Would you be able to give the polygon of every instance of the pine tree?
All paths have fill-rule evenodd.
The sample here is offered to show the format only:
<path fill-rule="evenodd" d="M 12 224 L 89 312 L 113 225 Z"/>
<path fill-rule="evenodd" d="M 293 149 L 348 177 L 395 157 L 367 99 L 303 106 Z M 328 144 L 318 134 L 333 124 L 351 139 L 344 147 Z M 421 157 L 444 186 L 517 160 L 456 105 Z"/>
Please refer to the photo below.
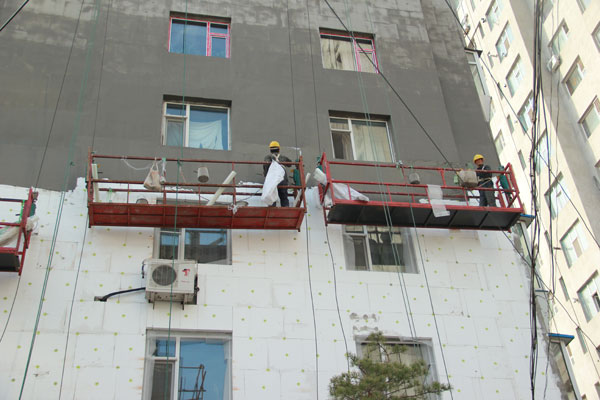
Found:
<path fill-rule="evenodd" d="M 387 344 L 385 338 L 380 331 L 370 335 L 367 339 L 366 353 L 361 358 L 354 354 L 347 354 L 353 370 L 333 377 L 330 382 L 330 394 L 337 400 L 371 400 L 428 399 L 427 394 L 437 394 L 450 390 L 450 386 L 436 382 L 424 383 L 429 372 L 429 367 L 421 360 L 408 364 L 401 363 L 401 354 L 407 350 L 405 346 Z"/>

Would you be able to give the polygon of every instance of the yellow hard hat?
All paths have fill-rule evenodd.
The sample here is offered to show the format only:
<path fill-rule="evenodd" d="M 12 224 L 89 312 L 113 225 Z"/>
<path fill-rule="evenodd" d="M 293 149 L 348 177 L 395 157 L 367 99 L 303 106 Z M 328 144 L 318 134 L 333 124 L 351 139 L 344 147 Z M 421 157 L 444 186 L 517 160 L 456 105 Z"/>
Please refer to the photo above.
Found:
<path fill-rule="evenodd" d="M 275 141 L 271 141 L 269 147 L 272 148 L 280 148 L 280 146 L 279 142 Z"/>
<path fill-rule="evenodd" d="M 484 156 L 480 154 L 476 154 L 473 159 L 473 163 L 474 162 L 480 159 L 484 159 Z"/>

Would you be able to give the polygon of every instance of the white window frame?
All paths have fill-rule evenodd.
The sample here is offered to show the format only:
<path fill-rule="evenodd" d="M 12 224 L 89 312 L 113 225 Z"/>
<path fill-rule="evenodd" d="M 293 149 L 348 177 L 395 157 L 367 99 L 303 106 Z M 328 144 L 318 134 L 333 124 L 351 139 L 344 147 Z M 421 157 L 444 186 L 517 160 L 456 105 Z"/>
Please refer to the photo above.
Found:
<path fill-rule="evenodd" d="M 587 239 L 585 236 L 585 234 L 581 228 L 580 221 L 576 220 L 561 238 L 560 241 L 561 247 L 569 268 L 573 266 L 576 262 L 585 252 L 588 246 Z M 577 255 L 575 250 L 573 248 L 572 254 L 568 251 L 576 240 L 578 240 L 579 245 L 581 253 L 580 255 Z"/>
<path fill-rule="evenodd" d="M 513 97 L 518 90 L 524 78 L 523 65 L 519 56 L 516 60 L 513 64 L 507 75 L 506 80 L 510 95 Z"/>
<path fill-rule="evenodd" d="M 398 267 L 399 272 L 404 273 L 418 273 L 417 267 L 414 258 L 414 250 L 412 245 L 413 241 L 412 233 L 408 229 L 398 228 L 401 232 L 393 234 L 400 234 L 403 241 L 402 246 L 398 248 L 403 254 L 407 254 L 407 259 L 403 260 L 405 265 L 399 265 Z M 352 238 L 353 237 L 359 237 L 363 238 L 365 257 L 367 264 L 367 271 L 356 269 L 348 269 L 348 263 L 346 263 L 346 269 L 350 271 L 375 272 L 391 272 L 389 271 L 383 271 L 373 270 L 373 263 L 371 253 L 371 249 L 368 237 L 367 225 L 358 225 L 352 227 L 362 227 L 362 231 L 358 232 L 353 231 L 349 232 L 343 227 L 342 235 Z M 344 247 L 344 251 L 348 251 L 345 245 Z"/>
<path fill-rule="evenodd" d="M 562 48 L 568 39 L 569 35 L 569 30 L 564 20 L 560 24 L 549 43 L 550 50 L 554 55 L 558 56 L 562 50 Z M 562 40 L 562 45 L 560 42 L 561 35 L 565 37 Z"/>
<path fill-rule="evenodd" d="M 593 38 L 594 41 L 599 52 L 600 50 L 600 24 L 598 24 L 594 30 L 592 34 Z"/>
<path fill-rule="evenodd" d="M 508 56 L 508 52 L 511 46 L 514 39 L 513 33 L 509 23 L 507 23 L 501 33 L 495 45 L 496 50 L 500 61 L 501 62 Z"/>
<path fill-rule="evenodd" d="M 232 264 L 232 237 L 230 229 L 208 228 L 197 228 L 203 230 L 221 230 L 226 231 L 227 245 L 227 263 L 208 262 L 210 263 L 200 263 L 203 264 L 230 265 Z M 181 261 L 185 259 L 184 255 L 185 253 L 185 234 L 186 228 L 177 228 L 179 234 L 178 249 L 178 255 L 177 260 Z M 161 231 L 165 230 L 166 231 L 171 230 L 168 228 L 154 228 L 154 237 L 153 252 L 154 258 L 159 258 L 160 250 L 160 241 Z"/>
<path fill-rule="evenodd" d="M 175 357 L 163 357 L 153 356 L 149 353 L 151 342 L 157 339 L 162 338 L 166 339 L 169 335 L 168 330 L 162 329 L 148 329 L 146 336 L 146 353 L 144 369 L 143 390 L 143 399 L 147 400 L 151 399 L 152 393 L 152 385 L 153 377 L 150 376 L 153 371 L 154 363 L 157 362 L 171 363 L 173 368 L 171 388 L 172 392 L 167 400 L 178 399 L 179 377 L 179 359 L 181 339 L 193 339 L 220 340 L 230 343 L 227 347 L 229 354 L 225 356 L 228 364 L 226 380 L 224 387 L 224 400 L 232 400 L 232 336 L 230 333 L 204 332 L 188 332 L 171 330 L 170 335 L 171 340 L 175 340 Z"/>
<path fill-rule="evenodd" d="M 192 147 L 189 147 L 189 121 L 190 109 L 195 106 L 207 108 L 211 108 L 221 110 L 227 110 L 227 149 L 201 149 L 193 147 L 195 149 L 200 150 L 206 150 L 229 151 L 231 150 L 231 122 L 230 120 L 231 108 L 227 106 L 208 103 L 204 103 L 173 101 L 168 101 L 163 101 L 162 124 L 161 141 L 162 145 L 167 146 L 167 127 L 168 121 L 172 121 L 183 122 L 184 126 L 184 139 L 183 147 L 188 148 L 192 148 Z M 185 106 L 185 116 L 180 116 L 167 114 L 167 105 Z"/>
<path fill-rule="evenodd" d="M 584 13 L 590 5 L 591 4 L 591 0 L 577 0 L 578 5 L 582 13 Z"/>
<path fill-rule="evenodd" d="M 347 132 L 350 136 L 351 145 L 352 151 L 352 160 L 356 161 L 377 162 L 381 162 L 383 161 L 371 160 L 356 160 L 356 154 L 352 121 L 361 121 L 374 123 L 385 123 L 388 141 L 391 157 L 391 163 L 395 162 L 395 154 L 394 149 L 391 138 L 391 134 L 389 125 L 388 120 L 382 119 L 369 119 L 353 117 L 338 116 L 334 113 L 329 115 L 329 126 L 332 149 L 333 149 L 334 158 L 338 159 L 335 153 L 335 148 L 333 138 L 333 131 L 340 132 Z M 331 119 L 347 120 L 349 129 L 340 129 L 336 128 L 334 130 L 331 126 Z"/>
<path fill-rule="evenodd" d="M 586 127 L 585 121 L 592 112 L 595 112 L 599 121 L 600 121 L 600 100 L 596 96 L 581 118 L 579 123 L 583 131 L 587 138 L 591 137 L 592 134 L 597 130 L 600 125 L 600 123 L 595 127 L 593 131 L 589 131 L 589 128 Z"/>
<path fill-rule="evenodd" d="M 502 131 L 500 130 L 494 139 L 494 143 L 498 154 L 500 154 L 503 150 L 505 146 L 505 140 Z"/>
<path fill-rule="evenodd" d="M 567 74 L 563 81 L 570 95 L 574 95 L 573 94 L 577 88 L 581 83 L 585 75 L 585 68 L 580 58 L 581 57 L 577 57 L 574 63 Z M 571 77 L 573 77 L 575 73 L 579 73 L 579 82 L 576 86 L 572 88 L 570 81 Z"/>
<path fill-rule="evenodd" d="M 524 124 L 527 132 L 531 128 L 532 124 L 532 119 L 533 101 L 533 97 L 531 93 L 525 101 L 518 113 L 518 119 L 522 128 Z"/>
<path fill-rule="evenodd" d="M 501 0 L 493 0 L 490 6 L 486 12 L 486 19 L 489 25 L 490 32 L 495 27 L 498 23 L 499 18 L 503 9 L 503 5 Z"/>
<path fill-rule="evenodd" d="M 566 183 L 564 182 L 562 174 L 559 174 L 545 194 L 546 202 L 551 211 L 552 219 L 556 219 L 561 210 L 569 203 L 569 194 L 566 188 Z"/>
<path fill-rule="evenodd" d="M 582 286 L 578 291 L 577 295 L 585 316 L 588 322 L 600 312 L 600 277 L 596 271 Z"/>
<path fill-rule="evenodd" d="M 474 79 L 478 79 L 479 80 L 482 93 L 477 92 L 481 96 L 487 96 L 488 92 L 484 77 L 483 71 L 480 64 L 479 57 L 479 52 L 471 50 L 466 50 L 467 58 L 467 62 L 470 67 L 475 65 L 478 76 L 476 78 L 473 74 L 473 70 L 471 70 Z M 472 55 L 472 58 L 469 56 Z M 477 83 L 475 86 L 477 87 Z"/>

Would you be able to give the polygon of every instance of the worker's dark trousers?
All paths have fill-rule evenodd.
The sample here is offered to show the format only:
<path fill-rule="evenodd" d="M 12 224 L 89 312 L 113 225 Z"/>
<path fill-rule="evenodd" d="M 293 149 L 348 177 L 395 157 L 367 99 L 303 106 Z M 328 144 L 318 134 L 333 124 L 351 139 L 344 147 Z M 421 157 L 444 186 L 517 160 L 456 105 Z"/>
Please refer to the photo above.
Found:
<path fill-rule="evenodd" d="M 481 207 L 487 206 L 496 207 L 495 191 L 481 190 L 479 190 L 480 199 L 479 202 L 479 206 L 483 206 Z M 493 184 L 494 183 L 491 182 L 481 185 L 482 188 L 493 188 Z"/>
<path fill-rule="evenodd" d="M 287 186 L 289 182 L 283 181 L 278 185 L 278 186 L 277 190 L 281 205 L 281 207 L 289 207 L 288 191 L 287 188 L 281 188 L 281 186 Z M 275 201 L 272 205 L 272 206 L 276 206 L 276 202 Z"/>

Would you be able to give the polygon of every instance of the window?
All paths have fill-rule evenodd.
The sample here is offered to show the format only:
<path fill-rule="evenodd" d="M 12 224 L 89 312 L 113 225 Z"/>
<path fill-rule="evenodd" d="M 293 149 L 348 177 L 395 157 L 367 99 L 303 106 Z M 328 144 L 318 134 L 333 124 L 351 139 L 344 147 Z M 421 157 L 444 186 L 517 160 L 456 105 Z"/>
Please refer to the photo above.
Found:
<path fill-rule="evenodd" d="M 376 56 L 373 37 L 366 35 L 359 35 L 355 34 L 353 39 L 351 35 L 339 32 L 321 30 L 321 47 L 323 63 L 324 68 L 331 69 L 357 71 L 377 73 L 378 69 L 378 64 Z"/>
<path fill-rule="evenodd" d="M 155 240 L 155 252 L 156 258 L 163 259 L 194 260 L 199 263 L 204 264 L 231 264 L 231 246 L 230 231 L 223 229 L 196 229 L 188 228 L 175 230 L 167 228 L 156 229 Z"/>
<path fill-rule="evenodd" d="M 570 297 L 565 283 L 563 277 L 559 278 L 559 283 L 563 292 L 563 294 L 566 300 L 569 301 L 570 299 Z"/>
<path fill-rule="evenodd" d="M 518 153 L 519 160 L 521 165 L 522 169 L 525 170 L 527 169 L 527 165 L 524 157 L 522 151 L 519 150 Z"/>
<path fill-rule="evenodd" d="M 594 31 L 592 35 L 598 49 L 599 51 L 600 49 L 600 24 L 599 24 Z"/>
<path fill-rule="evenodd" d="M 480 97 L 486 95 L 486 88 L 483 80 L 482 79 L 483 75 L 480 68 L 478 58 L 479 57 L 475 51 L 466 51 L 467 59 L 474 81 L 477 91 Z"/>
<path fill-rule="evenodd" d="M 542 168 L 546 169 L 550 166 L 550 162 L 551 158 L 554 154 L 551 141 L 548 136 L 546 131 L 544 131 L 538 141 L 536 145 L 535 159 L 536 163 L 536 173 L 540 174 Z"/>
<path fill-rule="evenodd" d="M 163 106 L 163 145 L 204 149 L 225 150 L 229 150 L 229 107 L 222 105 L 198 104 L 175 102 L 165 102 Z"/>
<path fill-rule="evenodd" d="M 501 12 L 503 7 L 501 0 L 493 0 L 486 14 L 486 19 L 489 25 L 490 31 L 492 30 L 497 23 Z"/>
<path fill-rule="evenodd" d="M 494 63 L 493 59 L 494 55 L 490 54 L 492 53 L 488 51 L 487 55 L 489 64 L 490 64 L 490 68 L 493 68 L 494 67 Z"/>
<path fill-rule="evenodd" d="M 579 221 L 576 221 L 570 228 L 564 236 L 560 239 L 561 246 L 569 267 L 571 267 L 576 260 L 583 254 L 583 252 L 587 247 L 587 241 L 580 225 Z"/>
<path fill-rule="evenodd" d="M 499 131 L 499 132 L 495 139 L 494 138 L 494 143 L 496 147 L 497 152 L 499 155 L 502 151 L 505 145 L 504 137 L 503 136 L 502 131 Z"/>
<path fill-rule="evenodd" d="M 568 33 L 569 31 L 567 25 L 563 21 L 554 35 L 550 43 L 550 46 L 554 55 L 559 55 L 561 50 L 564 46 L 568 38 Z"/>
<path fill-rule="evenodd" d="M 599 295 L 600 291 L 600 278 L 597 272 L 578 290 L 578 296 L 579 300 L 584 312 L 587 321 L 590 321 L 594 316 L 600 312 L 600 299 Z"/>
<path fill-rule="evenodd" d="M 416 272 L 414 269 L 415 264 L 413 261 L 410 233 L 406 230 L 394 227 L 393 228 L 370 226 L 358 226 L 346 225 L 343 236 L 346 264 L 348 270 L 377 271 L 398 272 Z"/>
<path fill-rule="evenodd" d="M 600 398 L 600 382 L 596 382 L 594 386 L 597 394 L 598 398 Z"/>
<path fill-rule="evenodd" d="M 543 19 L 545 22 L 545 20 L 551 12 L 553 8 L 554 0 L 543 0 L 543 6 L 542 4 L 543 10 Z"/>
<path fill-rule="evenodd" d="M 171 331 L 169 340 L 168 331 L 148 330 L 147 335 L 144 381 L 144 399 L 149 400 L 177 399 L 184 400 L 203 398 L 210 399 L 231 400 L 231 336 L 226 334 L 198 334 L 191 332 L 183 332 Z"/>
<path fill-rule="evenodd" d="M 579 327 L 577 328 L 576 329 L 577 335 L 580 342 L 581 347 L 584 354 L 588 351 L 584 336 L 582 331 Z"/>
<path fill-rule="evenodd" d="M 393 162 L 394 159 L 390 139 L 387 122 L 383 120 L 370 120 L 361 118 L 343 117 L 332 117 L 330 119 L 330 126 L 332 137 L 334 157 L 340 159 L 368 161 Z"/>
<path fill-rule="evenodd" d="M 494 99 L 490 99 L 490 121 L 493 120 L 493 119 L 495 115 L 495 108 L 493 100 Z"/>
<path fill-rule="evenodd" d="M 546 192 L 545 197 L 547 204 L 551 211 L 552 218 L 556 218 L 558 214 L 562 209 L 569 201 L 569 195 L 566 189 L 566 183 L 564 182 L 562 174 L 560 174 L 554 181 L 548 191 Z"/>
<path fill-rule="evenodd" d="M 185 16 L 171 16 L 170 29 L 169 52 L 175 53 L 228 58 L 230 53 L 230 26 L 229 22 L 221 21 L 212 21 L 199 19 L 185 18 Z"/>
<path fill-rule="evenodd" d="M 384 345 L 386 349 L 369 348 L 368 342 L 357 343 L 358 356 L 362 358 L 368 358 L 375 362 L 386 362 L 388 361 L 399 362 L 405 365 L 411 365 L 417 362 L 422 362 L 428 367 L 429 373 L 426 377 L 419 378 L 426 383 L 430 383 L 436 379 L 431 348 L 431 344 L 422 343 L 412 340 L 404 340 L 396 338 L 388 338 Z M 393 394 L 402 398 L 413 398 L 415 394 L 411 389 L 407 389 L 401 388 Z"/>
<path fill-rule="evenodd" d="M 600 101 L 596 97 L 590 106 L 589 106 L 584 115 L 581 119 L 580 123 L 587 137 L 590 137 L 592 134 L 600 124 Z"/>
<path fill-rule="evenodd" d="M 565 351 L 570 352 L 570 347 L 566 347 L 564 343 L 560 341 L 554 340 L 551 337 L 549 348 L 550 357 L 554 360 L 558 369 L 560 380 L 559 385 L 561 392 L 565 394 L 567 399 L 576 399 L 572 382 L 573 382 L 572 371 L 567 360 L 568 358 Z"/>
<path fill-rule="evenodd" d="M 578 57 L 568 73 L 565 82 L 569 92 L 572 95 L 575 90 L 579 85 L 583 78 L 585 74 L 585 70 L 583 65 L 579 57 Z"/>
<path fill-rule="evenodd" d="M 578 4 L 581 10 L 581 12 L 584 12 L 589 6 L 591 2 L 591 0 L 577 0 Z"/>
<path fill-rule="evenodd" d="M 528 130 L 532 126 L 533 114 L 533 98 L 531 93 L 521 108 L 518 114 L 518 118 L 524 130 Z"/>
<path fill-rule="evenodd" d="M 481 23 L 478 23 L 476 30 L 478 31 L 481 37 L 482 40 L 485 36 L 484 30 L 482 28 Z"/>
<path fill-rule="evenodd" d="M 510 116 L 507 116 L 506 118 L 508 127 L 511 134 L 514 132 L 514 126 L 512 120 Z"/>
<path fill-rule="evenodd" d="M 509 24 L 507 23 L 495 45 L 500 62 L 508 55 L 508 51 L 513 40 L 513 36 L 511 28 Z"/>
<path fill-rule="evenodd" d="M 523 79 L 523 67 L 520 58 L 517 59 L 510 70 L 506 78 L 507 83 L 511 96 L 515 94 L 519 87 Z"/>

